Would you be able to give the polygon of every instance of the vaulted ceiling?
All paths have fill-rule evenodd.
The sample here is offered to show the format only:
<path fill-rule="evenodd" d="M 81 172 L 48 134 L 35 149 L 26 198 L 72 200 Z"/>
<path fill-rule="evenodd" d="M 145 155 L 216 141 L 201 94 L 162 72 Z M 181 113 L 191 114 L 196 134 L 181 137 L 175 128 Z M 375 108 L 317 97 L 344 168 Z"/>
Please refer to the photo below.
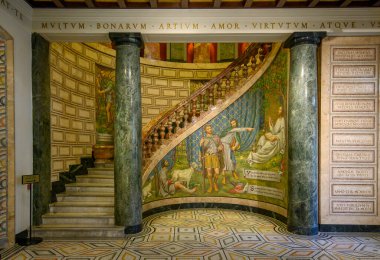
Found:
<path fill-rule="evenodd" d="M 364 7 L 380 7 L 380 0 L 25 0 L 28 4 L 34 8 L 96 8 L 119 9 L 132 9 L 136 8 L 147 9 L 181 8 L 185 9 L 206 8 L 221 8 L 225 9 L 244 8 L 328 8 L 341 8 Z"/>

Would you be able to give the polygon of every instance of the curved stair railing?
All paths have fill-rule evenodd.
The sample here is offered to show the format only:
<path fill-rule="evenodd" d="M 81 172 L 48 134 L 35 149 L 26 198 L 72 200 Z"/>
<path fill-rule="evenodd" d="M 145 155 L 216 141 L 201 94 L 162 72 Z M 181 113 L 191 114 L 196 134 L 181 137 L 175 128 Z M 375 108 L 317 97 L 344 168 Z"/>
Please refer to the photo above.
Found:
<path fill-rule="evenodd" d="M 242 95 L 257 81 L 270 65 L 279 51 L 281 43 L 256 43 L 250 45 L 242 55 L 233 62 L 217 76 L 206 83 L 187 98 L 169 110 L 149 122 L 142 130 L 143 154 L 143 183 L 145 182 L 149 174 L 165 155 L 189 135 L 201 127 L 235 101 Z"/>

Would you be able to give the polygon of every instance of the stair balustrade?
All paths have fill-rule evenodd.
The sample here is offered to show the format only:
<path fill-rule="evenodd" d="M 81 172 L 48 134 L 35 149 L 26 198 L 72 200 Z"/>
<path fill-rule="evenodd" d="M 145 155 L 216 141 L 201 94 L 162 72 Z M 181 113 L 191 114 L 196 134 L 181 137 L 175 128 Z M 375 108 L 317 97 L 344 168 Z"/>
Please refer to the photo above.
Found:
<path fill-rule="evenodd" d="M 186 128 L 195 123 L 207 113 L 225 101 L 228 96 L 239 89 L 248 79 L 250 74 L 253 74 L 260 69 L 262 65 L 270 54 L 272 50 L 272 43 L 254 43 L 249 46 L 244 53 L 233 62 L 217 76 L 206 83 L 184 100 L 171 109 L 162 114 L 159 118 L 154 119 L 144 127 L 142 132 L 143 158 L 144 171 L 147 167 L 150 160 L 159 150 L 162 145 L 167 143 Z"/>

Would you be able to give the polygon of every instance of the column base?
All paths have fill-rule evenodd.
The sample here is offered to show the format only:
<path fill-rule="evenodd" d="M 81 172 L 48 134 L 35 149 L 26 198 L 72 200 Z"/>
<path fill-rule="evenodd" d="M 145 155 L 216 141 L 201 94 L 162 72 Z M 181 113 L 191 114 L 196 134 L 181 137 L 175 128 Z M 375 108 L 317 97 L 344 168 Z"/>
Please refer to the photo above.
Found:
<path fill-rule="evenodd" d="M 299 227 L 292 226 L 288 226 L 287 229 L 289 232 L 300 235 L 309 235 L 307 236 L 317 235 L 318 233 L 318 227 L 309 228 Z"/>
<path fill-rule="evenodd" d="M 124 233 L 127 234 L 135 234 L 141 232 L 142 230 L 143 225 L 141 224 L 137 225 L 131 226 L 126 226 L 124 229 Z"/>

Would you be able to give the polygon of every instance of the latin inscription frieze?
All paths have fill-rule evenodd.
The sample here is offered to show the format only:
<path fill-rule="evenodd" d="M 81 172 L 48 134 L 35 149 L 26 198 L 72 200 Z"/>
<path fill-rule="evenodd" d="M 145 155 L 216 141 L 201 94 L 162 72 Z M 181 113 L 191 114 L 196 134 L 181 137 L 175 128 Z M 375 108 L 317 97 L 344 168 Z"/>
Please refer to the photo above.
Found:
<path fill-rule="evenodd" d="M 332 179 L 335 180 L 374 180 L 375 178 L 375 167 L 332 167 Z"/>
<path fill-rule="evenodd" d="M 333 133 L 332 136 L 332 145 L 335 146 L 374 146 L 375 144 L 375 134 L 373 133 L 364 134 L 362 133 Z"/>
<path fill-rule="evenodd" d="M 332 94 L 335 95 L 375 95 L 376 93 L 376 83 L 374 82 L 333 82 L 332 85 Z"/>
<path fill-rule="evenodd" d="M 341 196 L 360 197 L 374 197 L 375 195 L 375 188 L 374 184 L 332 184 L 331 187 L 331 196 Z"/>
<path fill-rule="evenodd" d="M 376 48 L 334 48 L 332 53 L 333 59 L 333 61 L 375 61 L 376 59 Z"/>
<path fill-rule="evenodd" d="M 333 78 L 375 78 L 376 74 L 376 66 L 374 65 L 333 65 L 332 72 Z"/>
<path fill-rule="evenodd" d="M 332 162 L 341 163 L 375 163 L 375 151 L 373 150 L 332 150 Z"/>
<path fill-rule="evenodd" d="M 375 99 L 333 99 L 332 102 L 332 112 L 376 112 L 376 103 Z"/>

